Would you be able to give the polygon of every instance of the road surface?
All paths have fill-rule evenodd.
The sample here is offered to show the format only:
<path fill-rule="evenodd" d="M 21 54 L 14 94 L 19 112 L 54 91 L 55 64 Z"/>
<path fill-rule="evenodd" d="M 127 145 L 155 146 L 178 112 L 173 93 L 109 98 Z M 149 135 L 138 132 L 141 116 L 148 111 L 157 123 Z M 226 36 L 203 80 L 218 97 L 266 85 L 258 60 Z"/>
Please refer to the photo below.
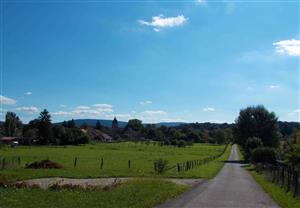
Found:
<path fill-rule="evenodd" d="M 236 145 L 233 145 L 230 157 L 218 175 L 213 179 L 197 185 L 189 191 L 183 194 L 176 199 L 165 203 L 166 204 L 159 205 L 158 208 L 173 208 L 177 207 L 184 208 L 220 208 L 250 208 L 273 207 L 279 207 L 264 191 L 256 182 L 248 172 L 244 169 L 239 161 Z"/>

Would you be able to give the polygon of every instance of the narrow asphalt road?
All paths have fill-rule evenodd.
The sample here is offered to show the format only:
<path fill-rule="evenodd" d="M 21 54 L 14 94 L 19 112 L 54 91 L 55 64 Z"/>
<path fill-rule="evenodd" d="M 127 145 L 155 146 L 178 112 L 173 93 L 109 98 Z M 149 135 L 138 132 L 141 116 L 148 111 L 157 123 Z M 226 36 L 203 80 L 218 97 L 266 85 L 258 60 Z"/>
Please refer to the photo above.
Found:
<path fill-rule="evenodd" d="M 226 208 L 248 208 L 275 207 L 279 207 L 264 191 L 256 182 L 252 177 L 242 166 L 239 162 L 236 145 L 233 145 L 230 157 L 218 175 L 213 179 L 202 183 L 196 186 L 189 191 L 184 193 L 176 199 L 165 203 L 166 204 L 159 205 L 158 208 L 173 208 L 177 207 L 184 208 L 182 207 L 195 208 Z"/>

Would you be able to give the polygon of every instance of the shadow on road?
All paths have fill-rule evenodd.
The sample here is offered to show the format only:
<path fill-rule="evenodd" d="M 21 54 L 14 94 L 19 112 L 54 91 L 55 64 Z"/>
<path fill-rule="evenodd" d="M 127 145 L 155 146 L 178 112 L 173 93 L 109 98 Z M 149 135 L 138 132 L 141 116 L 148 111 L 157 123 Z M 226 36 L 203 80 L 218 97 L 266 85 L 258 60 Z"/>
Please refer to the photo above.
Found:
<path fill-rule="evenodd" d="M 227 160 L 222 162 L 227 163 L 241 164 L 247 164 L 248 162 L 244 160 Z"/>

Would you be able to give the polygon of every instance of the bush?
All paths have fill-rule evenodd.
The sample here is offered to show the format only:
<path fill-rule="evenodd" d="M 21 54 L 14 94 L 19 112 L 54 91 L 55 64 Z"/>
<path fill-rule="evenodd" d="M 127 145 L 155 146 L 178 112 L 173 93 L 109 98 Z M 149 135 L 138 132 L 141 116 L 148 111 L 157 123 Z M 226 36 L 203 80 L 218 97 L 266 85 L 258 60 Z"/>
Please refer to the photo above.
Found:
<path fill-rule="evenodd" d="M 185 141 L 183 140 L 179 140 L 178 144 L 176 145 L 179 147 L 185 147 L 187 145 Z"/>
<path fill-rule="evenodd" d="M 27 164 L 26 166 L 27 170 L 28 168 L 31 169 L 61 169 L 62 167 L 62 165 L 58 163 L 48 160 L 40 160 L 42 161 L 37 161 L 30 164 Z"/>
<path fill-rule="evenodd" d="M 268 147 L 259 147 L 255 149 L 254 149 L 251 156 L 251 162 L 255 164 L 260 163 L 267 163 L 274 164 L 276 161 L 276 153 L 275 149 Z"/>
<path fill-rule="evenodd" d="M 167 160 L 159 159 L 155 161 L 154 164 L 155 172 L 159 174 L 161 174 L 165 172 L 168 166 L 168 162 L 169 163 Z"/>
<path fill-rule="evenodd" d="M 251 137 L 247 139 L 244 151 L 245 155 L 245 159 L 247 159 L 247 160 L 251 158 L 251 154 L 253 150 L 259 147 L 262 147 L 263 145 L 262 140 L 260 138 L 256 137 Z"/>

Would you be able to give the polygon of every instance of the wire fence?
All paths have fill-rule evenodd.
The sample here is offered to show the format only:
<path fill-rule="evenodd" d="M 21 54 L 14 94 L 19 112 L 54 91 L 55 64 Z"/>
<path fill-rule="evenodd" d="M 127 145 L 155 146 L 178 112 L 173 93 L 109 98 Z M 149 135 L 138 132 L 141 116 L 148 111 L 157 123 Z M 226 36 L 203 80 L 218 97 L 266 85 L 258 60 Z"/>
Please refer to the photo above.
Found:
<path fill-rule="evenodd" d="M 299 185 L 300 181 L 300 174 L 299 167 L 291 166 L 277 160 L 276 164 L 257 164 L 256 167 L 257 171 L 263 173 L 269 181 L 273 182 L 273 183 L 277 184 L 286 190 L 286 192 L 290 192 L 292 193 L 294 197 L 296 197 L 300 195 L 300 189 Z"/>
<path fill-rule="evenodd" d="M 178 163 L 170 167 L 168 167 L 164 170 L 166 171 L 177 168 L 176 169 L 179 174 L 181 172 L 190 170 L 195 168 L 201 165 L 207 164 L 207 163 L 216 159 L 222 156 L 226 151 L 228 147 L 228 144 L 226 144 L 226 145 L 222 152 L 216 155 L 215 155 L 201 159 L 193 160 L 189 160 L 184 162 Z M 154 164 L 154 170 L 157 174 L 159 171 L 159 166 L 158 161 L 155 161 Z"/>

